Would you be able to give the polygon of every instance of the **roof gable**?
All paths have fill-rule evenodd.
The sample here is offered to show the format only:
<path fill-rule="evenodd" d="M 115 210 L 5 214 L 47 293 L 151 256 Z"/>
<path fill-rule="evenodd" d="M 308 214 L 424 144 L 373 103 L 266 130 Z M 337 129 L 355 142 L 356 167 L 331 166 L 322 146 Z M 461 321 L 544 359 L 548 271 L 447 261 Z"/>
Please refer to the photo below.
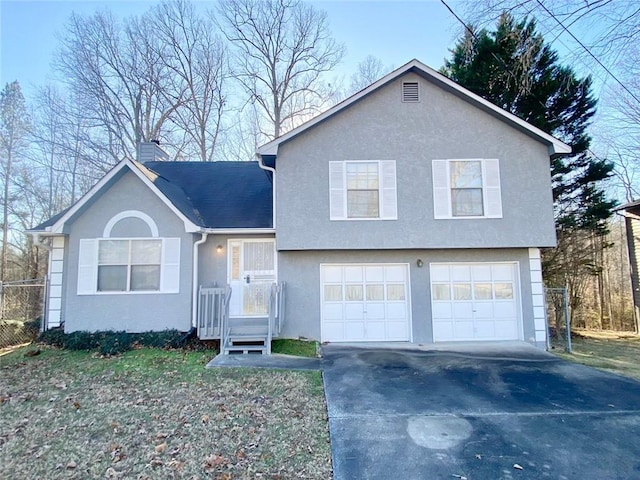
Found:
<path fill-rule="evenodd" d="M 514 115 L 506 111 L 459 85 L 445 76 L 415 59 L 388 74 L 364 89 L 296 128 L 258 148 L 257 154 L 267 158 L 277 155 L 279 145 L 293 138 L 316 125 L 324 121 L 379 89 L 409 72 L 415 73 L 488 113 L 493 115 L 517 129 L 547 145 L 550 155 L 567 154 L 571 152 L 570 146 Z"/>

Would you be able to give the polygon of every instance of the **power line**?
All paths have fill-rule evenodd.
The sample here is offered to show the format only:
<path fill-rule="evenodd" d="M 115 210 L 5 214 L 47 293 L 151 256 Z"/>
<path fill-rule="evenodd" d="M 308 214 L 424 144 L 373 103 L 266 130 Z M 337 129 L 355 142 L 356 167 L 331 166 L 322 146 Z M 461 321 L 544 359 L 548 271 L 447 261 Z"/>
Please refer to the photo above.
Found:
<path fill-rule="evenodd" d="M 562 29 L 566 32 L 584 49 L 586 53 L 596 61 L 611 77 L 616 82 L 633 98 L 640 104 L 640 99 L 628 88 L 594 55 L 566 26 L 539 0 L 535 0 L 540 6 L 543 9 L 555 20 Z"/>

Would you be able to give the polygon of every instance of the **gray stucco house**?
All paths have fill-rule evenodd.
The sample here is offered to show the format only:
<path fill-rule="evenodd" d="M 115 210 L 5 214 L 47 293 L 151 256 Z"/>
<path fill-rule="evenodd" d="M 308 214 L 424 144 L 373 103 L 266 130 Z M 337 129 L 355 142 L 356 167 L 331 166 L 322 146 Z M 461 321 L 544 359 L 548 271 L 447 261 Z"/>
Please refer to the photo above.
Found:
<path fill-rule="evenodd" d="M 467 341 L 521 340 L 543 347 L 547 345 L 540 248 L 556 245 L 549 164 L 550 157 L 569 153 L 571 147 L 471 93 L 415 59 L 322 114 L 258 149 L 256 162 L 222 162 L 206 163 L 157 161 L 158 146 L 143 144 L 139 162 L 125 160 L 117 165 L 74 206 L 30 231 L 39 241 L 50 236 L 50 281 L 47 326 L 64 325 L 65 330 L 120 330 L 137 331 L 197 328 L 202 338 L 234 337 L 238 346 L 257 339 L 266 320 L 269 336 L 304 337 L 331 342 L 364 342 L 387 341 L 423 343 Z"/>

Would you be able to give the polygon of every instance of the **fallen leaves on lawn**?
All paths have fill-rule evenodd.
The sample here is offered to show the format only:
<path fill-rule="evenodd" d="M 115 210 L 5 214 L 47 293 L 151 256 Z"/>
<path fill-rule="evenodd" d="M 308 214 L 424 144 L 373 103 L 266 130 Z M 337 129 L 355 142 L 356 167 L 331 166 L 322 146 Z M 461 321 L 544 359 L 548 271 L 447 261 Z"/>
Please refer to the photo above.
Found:
<path fill-rule="evenodd" d="M 4 361 L 0 368 L 0 399 L 3 420 L 0 429 L 0 447 L 7 461 L 0 464 L 0 478 L 127 478 L 157 480 L 174 478 L 253 479 L 286 479 L 293 478 L 326 480 L 332 477 L 326 411 L 322 394 L 316 387 L 318 380 L 307 373 L 240 370 L 204 370 L 203 363 L 186 369 L 184 352 L 154 352 L 147 364 L 131 357 L 138 354 L 150 356 L 148 351 L 138 350 L 125 357 L 100 358 L 85 354 L 46 350 L 43 354 L 25 363 Z"/>

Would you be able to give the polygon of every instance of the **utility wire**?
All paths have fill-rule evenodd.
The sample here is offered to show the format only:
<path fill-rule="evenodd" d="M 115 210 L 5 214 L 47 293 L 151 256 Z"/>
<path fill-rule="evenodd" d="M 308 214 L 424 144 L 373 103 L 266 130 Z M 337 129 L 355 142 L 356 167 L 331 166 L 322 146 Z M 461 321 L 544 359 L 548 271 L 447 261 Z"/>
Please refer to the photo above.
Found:
<path fill-rule="evenodd" d="M 618 84 L 633 98 L 640 104 L 640 99 L 615 76 L 578 38 L 549 10 L 540 0 L 535 0 L 540 6 L 543 9 L 554 19 L 563 30 L 567 33 L 584 49 L 586 53 L 596 61 L 607 73 Z"/>

